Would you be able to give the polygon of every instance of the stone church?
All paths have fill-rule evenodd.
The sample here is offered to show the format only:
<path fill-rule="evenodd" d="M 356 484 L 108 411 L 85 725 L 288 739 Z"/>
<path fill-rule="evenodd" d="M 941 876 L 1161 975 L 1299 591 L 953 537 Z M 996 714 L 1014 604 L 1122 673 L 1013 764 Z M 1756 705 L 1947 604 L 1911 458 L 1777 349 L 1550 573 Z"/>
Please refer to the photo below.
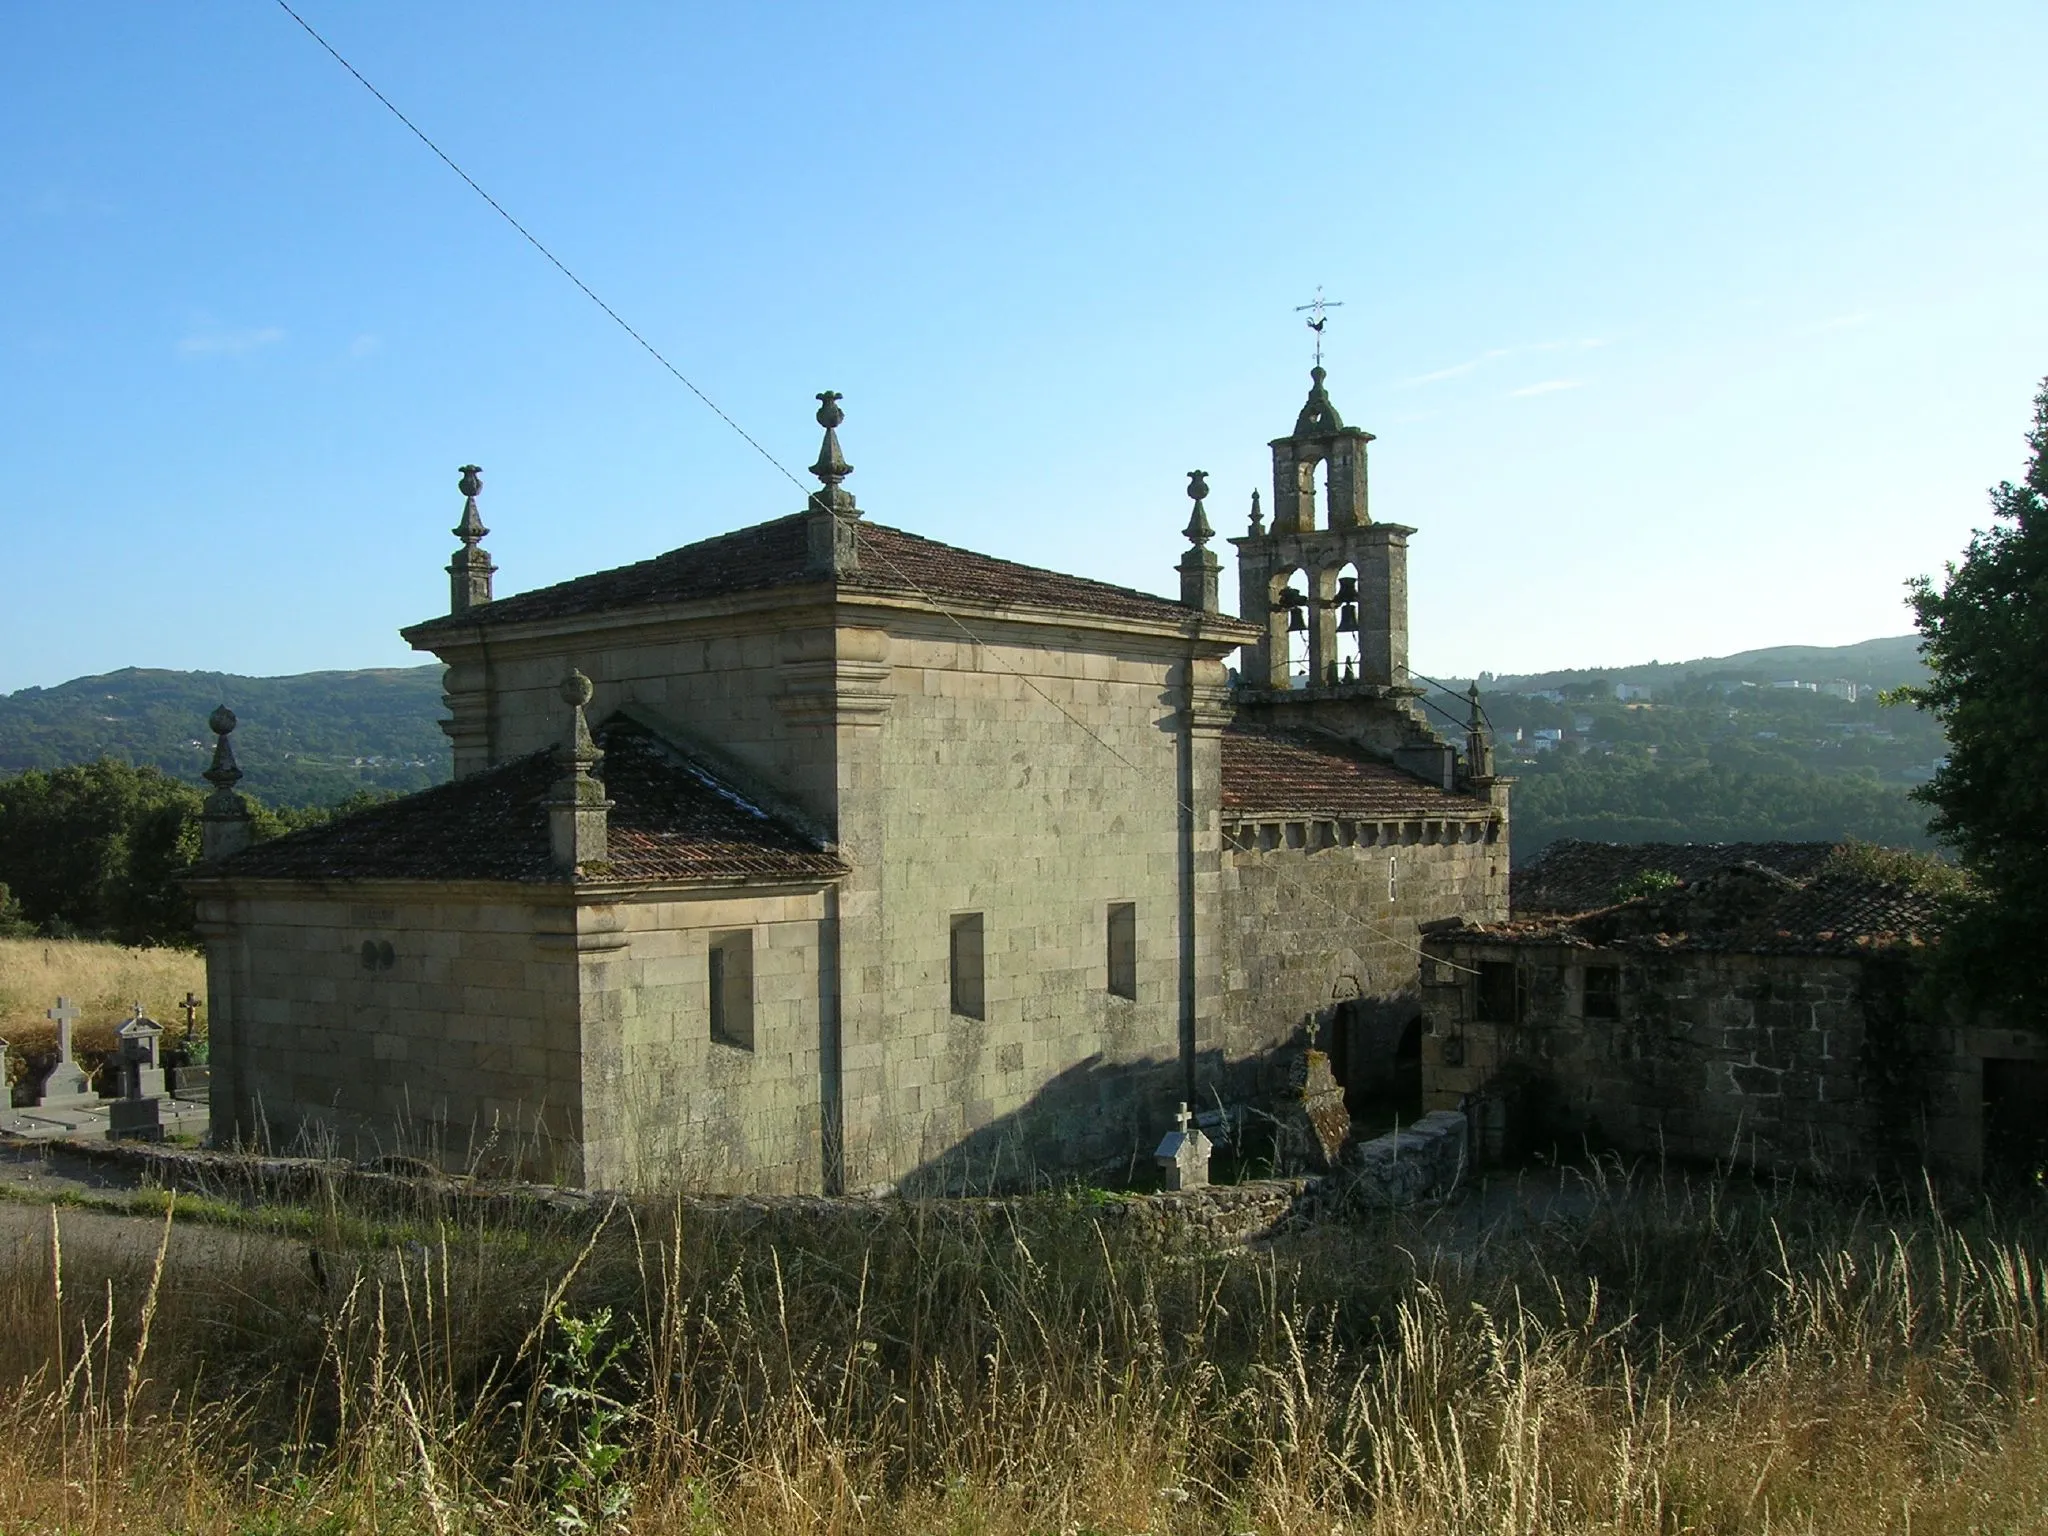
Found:
<path fill-rule="evenodd" d="M 454 781 L 315 829 L 252 846 L 223 710 L 194 893 L 207 946 L 215 1138 L 483 1163 L 596 1187 L 844 1190 L 1005 1185 L 1039 1170 L 1142 1159 L 1183 1100 L 1211 1110 L 1257 1102 L 1312 1040 L 1361 1070 L 1417 1012 L 1419 925 L 1445 917 L 1506 918 L 1508 808 L 1477 718 L 1456 746 L 1431 729 L 1407 666 L 1406 527 L 1368 516 L 1366 431 L 1343 423 L 1318 368 L 1292 432 L 1274 441 L 1270 527 L 1256 494 L 1238 550 L 1240 615 L 1221 612 L 1204 475 L 1193 473 L 1177 600 L 956 549 L 867 519 L 847 489 L 838 395 L 821 394 L 818 489 L 804 509 L 622 567 L 516 595 L 494 596 L 476 467 L 465 466 L 449 612 L 403 631 L 445 664 Z"/>

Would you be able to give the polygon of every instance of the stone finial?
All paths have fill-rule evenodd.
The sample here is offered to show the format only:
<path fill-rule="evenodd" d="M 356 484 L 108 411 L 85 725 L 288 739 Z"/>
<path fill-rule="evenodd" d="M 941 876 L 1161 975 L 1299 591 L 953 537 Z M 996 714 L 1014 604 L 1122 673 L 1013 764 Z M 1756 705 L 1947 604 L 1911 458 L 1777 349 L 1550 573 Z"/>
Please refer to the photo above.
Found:
<path fill-rule="evenodd" d="M 215 788 L 203 803 L 201 821 L 201 856 L 204 861 L 220 860 L 244 849 L 253 839 L 248 801 L 235 790 L 243 774 L 236 761 L 229 739 L 238 722 L 232 710 L 222 704 L 210 714 L 208 724 L 217 739 L 210 767 L 201 776 Z"/>
<path fill-rule="evenodd" d="M 1494 778 L 1493 750 L 1480 701 L 1476 678 L 1468 689 L 1468 714 L 1466 744 L 1466 777 L 1472 781 Z"/>
<path fill-rule="evenodd" d="M 816 395 L 821 404 L 815 418 L 824 430 L 818 461 L 809 469 L 822 483 L 822 488 L 811 494 L 807 510 L 807 551 L 809 572 L 823 579 L 833 579 L 859 569 L 858 540 L 854 525 L 861 515 L 852 494 L 842 484 L 853 469 L 843 455 L 835 430 L 845 419 L 840 392 L 828 390 Z"/>
<path fill-rule="evenodd" d="M 549 816 L 551 856 L 558 870 L 572 878 L 587 871 L 586 866 L 603 863 L 608 858 L 608 813 L 614 803 L 606 797 L 603 784 L 589 775 L 604 756 L 590 731 L 584 710 L 594 695 L 592 680 L 573 668 L 560 685 L 560 696 L 570 707 L 569 731 L 553 755 L 560 774 L 545 798 Z"/>
<path fill-rule="evenodd" d="M 1194 503 L 1192 514 L 1184 535 L 1192 544 L 1198 547 L 1206 544 L 1215 534 L 1206 517 L 1205 499 L 1209 491 L 1205 470 L 1187 471 L 1189 483 L 1186 493 Z"/>
<path fill-rule="evenodd" d="M 1220 566 L 1219 558 L 1205 546 L 1214 533 L 1206 516 L 1204 499 L 1208 493 L 1206 471 L 1189 471 L 1187 493 L 1195 505 L 1184 533 L 1191 546 L 1178 564 L 1181 583 L 1180 601 L 1183 606 L 1202 612 L 1219 612 L 1218 578 Z"/>
<path fill-rule="evenodd" d="M 447 569 L 451 579 L 451 614 L 460 616 L 492 600 L 492 577 L 496 567 L 479 542 L 490 532 L 481 520 L 477 502 L 482 486 L 480 465 L 460 465 L 458 488 L 465 498 L 462 517 L 452 532 L 462 543 Z"/>
<path fill-rule="evenodd" d="M 843 490 L 842 483 L 852 472 L 852 467 L 845 459 L 836 435 L 836 429 L 846 417 L 838 403 L 843 397 L 839 392 L 827 390 L 816 395 L 822 404 L 815 417 L 824 430 L 818 461 L 811 468 L 811 472 L 823 482 L 824 490 L 813 496 L 834 510 L 856 516 L 852 494 Z"/>
<path fill-rule="evenodd" d="M 1248 535 L 1255 538 L 1263 536 L 1266 532 L 1262 511 L 1260 490 L 1254 487 L 1251 494 Z"/>
<path fill-rule="evenodd" d="M 243 775 L 235 759 L 229 737 L 238 725 L 238 719 L 230 708 L 221 704 L 209 715 L 208 728 L 218 737 L 210 767 L 201 776 L 214 787 L 217 794 L 231 794 Z"/>

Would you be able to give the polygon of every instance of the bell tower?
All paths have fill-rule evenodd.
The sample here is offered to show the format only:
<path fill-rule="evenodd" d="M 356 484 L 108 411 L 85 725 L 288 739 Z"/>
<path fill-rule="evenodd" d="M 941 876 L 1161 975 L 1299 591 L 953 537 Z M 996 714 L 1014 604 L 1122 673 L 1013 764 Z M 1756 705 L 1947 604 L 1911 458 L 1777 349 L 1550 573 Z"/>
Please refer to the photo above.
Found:
<path fill-rule="evenodd" d="M 1254 491 L 1249 532 L 1238 539 L 1240 617 L 1262 630 L 1263 640 L 1246 648 L 1241 686 L 1256 693 L 1291 694 L 1304 698 L 1380 697 L 1409 688 L 1406 547 L 1412 527 L 1372 521 L 1368 508 L 1367 448 L 1374 434 L 1344 423 L 1326 388 L 1327 371 L 1319 363 L 1311 370 L 1312 387 L 1290 434 L 1273 440 L 1273 518 L 1267 529 Z M 1306 664 L 1289 665 L 1291 634 L 1306 636 Z M 1339 635 L 1356 635 L 1356 656 L 1340 656 Z"/>

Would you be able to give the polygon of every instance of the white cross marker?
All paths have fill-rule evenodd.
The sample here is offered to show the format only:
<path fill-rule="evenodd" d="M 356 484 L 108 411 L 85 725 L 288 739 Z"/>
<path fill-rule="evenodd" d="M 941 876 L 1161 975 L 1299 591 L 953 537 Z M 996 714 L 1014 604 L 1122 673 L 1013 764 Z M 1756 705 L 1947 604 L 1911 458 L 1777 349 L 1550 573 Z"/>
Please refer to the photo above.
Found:
<path fill-rule="evenodd" d="M 1188 1130 L 1192 1119 L 1187 1105 L 1184 1101 L 1179 1104 L 1177 1123 L 1179 1129 L 1184 1135 Z"/>

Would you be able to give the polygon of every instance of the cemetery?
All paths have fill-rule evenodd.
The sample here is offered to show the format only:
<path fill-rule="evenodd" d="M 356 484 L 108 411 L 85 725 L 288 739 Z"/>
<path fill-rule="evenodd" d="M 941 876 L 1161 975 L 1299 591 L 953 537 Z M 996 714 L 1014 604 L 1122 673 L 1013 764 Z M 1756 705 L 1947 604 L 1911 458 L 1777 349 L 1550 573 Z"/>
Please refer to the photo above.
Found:
<path fill-rule="evenodd" d="M 105 1138 L 156 1141 L 171 1137 L 198 1139 L 206 1131 L 209 1070 L 203 1065 L 168 1063 L 165 1026 L 147 1016 L 140 1001 L 114 1030 L 116 1048 L 96 1073 L 88 1073 L 74 1044 L 74 1028 L 82 1014 L 69 996 L 59 996 L 45 1014 L 56 1030 L 55 1059 L 37 1082 L 14 1086 L 7 1041 L 0 1044 L 0 1140 L 42 1141 L 63 1138 Z M 195 1034 L 202 1001 L 189 991 L 183 1003 L 185 1055 Z"/>

